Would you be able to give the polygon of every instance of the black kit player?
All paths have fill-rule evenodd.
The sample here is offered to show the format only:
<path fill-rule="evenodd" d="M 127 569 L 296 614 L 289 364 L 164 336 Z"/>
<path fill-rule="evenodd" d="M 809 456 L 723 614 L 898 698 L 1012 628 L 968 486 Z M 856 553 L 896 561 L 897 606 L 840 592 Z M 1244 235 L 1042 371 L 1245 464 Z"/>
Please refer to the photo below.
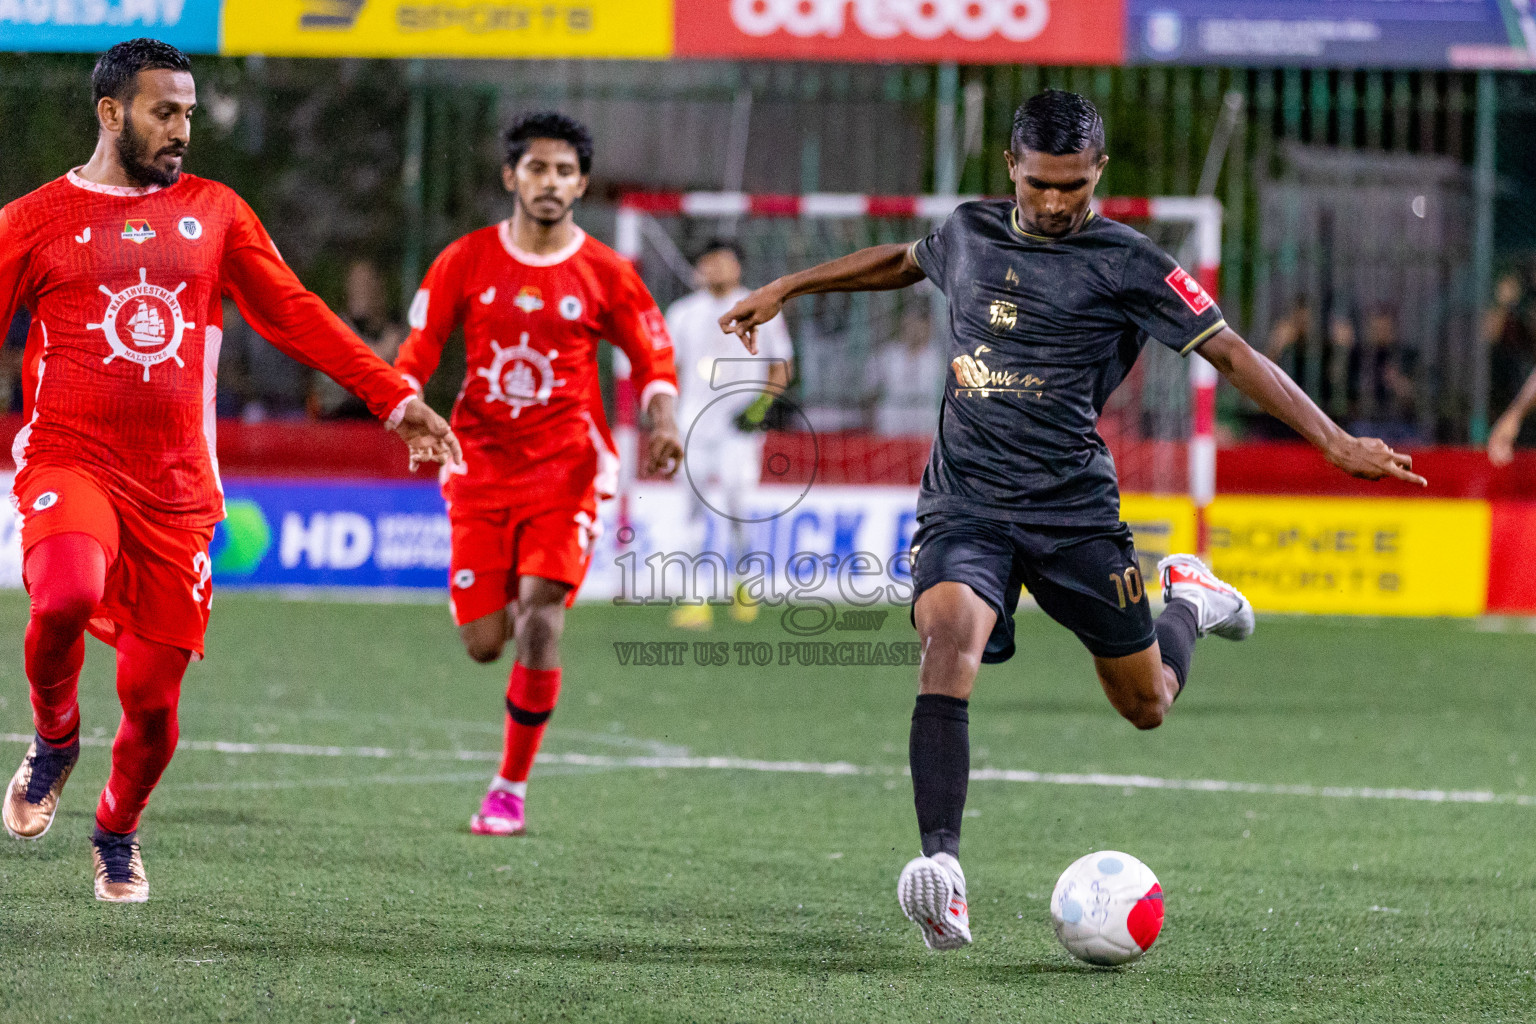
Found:
<path fill-rule="evenodd" d="M 1120 520 L 1115 464 L 1095 428 L 1099 413 L 1149 337 L 1185 355 L 1198 349 L 1235 387 L 1317 446 L 1336 467 L 1356 477 L 1425 483 L 1411 471 L 1412 460 L 1376 439 L 1352 437 L 1329 419 L 1288 376 L 1228 327 L 1214 301 L 1166 254 L 1136 230 L 1093 214 L 1089 202 L 1106 164 L 1103 123 L 1092 103 L 1077 94 L 1051 90 L 1031 98 L 1016 113 L 1007 161 L 1016 199 L 966 202 L 935 232 L 916 243 L 876 246 L 777 280 L 746 297 L 720 320 L 755 352 L 755 332 L 791 298 L 817 292 L 893 290 L 930 278 L 947 296 L 950 367 L 937 435 L 921 484 L 914 541 L 914 621 L 923 651 L 908 751 L 923 855 L 906 864 L 898 883 L 898 900 L 931 949 L 955 949 L 971 942 L 964 876 L 957 858 L 969 770 L 968 699 L 981 664 L 1003 662 L 1014 654 L 1013 616 L 1023 584 L 1046 613 L 1075 633 L 1090 653 L 1109 703 L 1139 729 L 1158 727 L 1186 684 L 1196 638 L 1210 634 L 1243 640 L 1255 625 L 1250 603 L 1191 555 L 1173 555 L 1158 564 L 1167 605 L 1154 624 L 1130 532 Z"/>

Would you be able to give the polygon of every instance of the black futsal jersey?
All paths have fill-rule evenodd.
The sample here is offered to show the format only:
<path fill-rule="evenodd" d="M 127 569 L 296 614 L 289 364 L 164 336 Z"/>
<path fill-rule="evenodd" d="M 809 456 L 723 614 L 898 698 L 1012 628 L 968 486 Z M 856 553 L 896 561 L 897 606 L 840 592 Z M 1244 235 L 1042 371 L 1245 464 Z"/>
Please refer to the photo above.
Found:
<path fill-rule="evenodd" d="M 1072 526 L 1110 525 L 1119 522 L 1119 496 L 1114 463 L 1095 426 L 1107 398 L 1126 376 L 1149 336 L 1185 355 L 1225 327 L 1220 309 L 1194 278 L 1149 239 L 1128 226 L 1092 214 L 1079 231 L 1056 239 L 1024 232 L 1013 201 L 991 200 L 961 204 L 938 230 L 913 245 L 914 260 L 948 299 L 949 368 L 938 431 L 921 485 L 917 514 L 958 513 L 1025 524 Z"/>

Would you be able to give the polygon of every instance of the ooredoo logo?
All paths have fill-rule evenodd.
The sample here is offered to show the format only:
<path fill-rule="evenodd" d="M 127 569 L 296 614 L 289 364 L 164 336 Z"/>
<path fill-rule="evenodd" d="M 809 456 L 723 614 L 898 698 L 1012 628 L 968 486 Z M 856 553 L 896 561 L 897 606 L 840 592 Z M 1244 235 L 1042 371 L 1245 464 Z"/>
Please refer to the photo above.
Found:
<path fill-rule="evenodd" d="M 949 33 L 969 42 L 998 37 L 1011 42 L 1028 42 L 1040 36 L 1051 22 L 1050 0 L 730 0 L 731 19 L 742 33 L 760 37 L 783 31 L 798 37 L 842 37 L 852 23 L 860 33 L 873 39 L 893 39 L 905 35 L 921 40 L 935 40 Z"/>

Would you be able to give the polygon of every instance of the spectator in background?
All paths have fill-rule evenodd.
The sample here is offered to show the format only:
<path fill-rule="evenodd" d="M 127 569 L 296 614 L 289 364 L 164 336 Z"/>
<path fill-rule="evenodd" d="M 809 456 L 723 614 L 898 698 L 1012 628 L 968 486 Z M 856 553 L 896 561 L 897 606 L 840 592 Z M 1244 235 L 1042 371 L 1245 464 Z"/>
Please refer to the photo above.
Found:
<path fill-rule="evenodd" d="M 1507 409 L 1515 402 L 1521 384 L 1536 368 L 1536 261 L 1522 274 L 1514 271 L 1503 275 L 1496 284 L 1494 302 L 1484 317 L 1482 325 L 1483 338 L 1489 346 L 1489 406 L 1491 410 Z M 1523 441 L 1532 443 L 1530 432 L 1526 432 Z M 1516 438 L 1509 438 L 1511 446 Z"/>
<path fill-rule="evenodd" d="M 939 407 L 944 387 L 945 368 L 942 354 L 933 343 L 931 318 L 928 303 L 920 299 L 918 304 L 908 307 L 902 315 L 896 337 L 885 342 L 869 364 L 868 388 L 873 397 L 873 428 L 877 434 L 889 436 L 911 435 L 931 438 L 937 429 Z"/>
<path fill-rule="evenodd" d="M 1494 465 L 1503 466 L 1512 461 L 1514 447 L 1522 438 L 1522 427 L 1532 408 L 1536 406 L 1536 261 L 1523 274 L 1510 273 L 1500 279 L 1496 287 L 1494 305 L 1485 317 L 1483 325 L 1484 338 L 1490 345 L 1490 406 L 1505 410 L 1494 425 L 1489 438 L 1489 456 Z M 1522 380 L 1525 384 L 1511 396 L 1516 382 Z"/>
<path fill-rule="evenodd" d="M 25 345 L 31 322 L 31 316 L 28 310 L 22 309 L 17 312 L 8 326 L 0 352 L 0 400 L 5 403 L 5 412 L 20 413 L 24 406 L 22 383 Z"/>
<path fill-rule="evenodd" d="M 1347 386 L 1349 357 L 1356 340 L 1356 330 L 1349 317 L 1335 313 L 1327 302 L 1320 315 L 1314 315 L 1309 296 L 1298 294 L 1291 309 L 1272 326 L 1264 352 L 1311 395 L 1321 408 L 1335 418 L 1343 418 L 1347 412 Z M 1276 436 L 1293 437 L 1291 432 L 1279 426 Z M 1320 328 L 1324 337 L 1317 337 Z"/>
<path fill-rule="evenodd" d="M 782 317 L 762 326 L 757 356 L 747 353 L 735 335 L 722 333 L 718 320 L 750 292 L 743 286 L 742 249 L 733 239 L 709 240 L 695 263 L 698 290 L 672 304 L 665 317 L 672 338 L 679 386 L 678 423 L 685 440 L 684 477 L 691 487 L 691 513 L 698 535 L 695 550 L 705 551 L 711 532 L 710 510 L 718 512 L 712 524 L 728 535 L 714 540 L 729 566 L 746 550 L 740 518 L 746 514 L 745 502 L 760 481 L 764 436 L 759 430 L 772 402 L 787 387 L 792 375 L 793 347 Z M 674 627 L 703 630 L 712 626 L 713 608 L 708 603 L 677 606 L 669 620 Z M 733 617 L 746 622 L 757 616 L 757 605 L 746 600 L 738 584 L 731 607 Z"/>
<path fill-rule="evenodd" d="M 1350 430 L 1357 434 L 1362 432 L 1379 437 L 1391 444 L 1402 444 L 1423 439 L 1416 418 L 1416 389 L 1413 377 L 1417 354 L 1401 341 L 1397 315 L 1389 306 L 1379 306 L 1366 317 L 1362 339 L 1349 349 L 1347 392 Z"/>
<path fill-rule="evenodd" d="M 387 362 L 392 364 L 407 333 L 404 326 L 390 319 L 387 289 L 377 265 L 370 260 L 360 259 L 350 265 L 346 280 L 342 317 L 345 323 L 367 343 L 372 350 Z M 327 376 L 317 374 L 309 399 L 310 414 L 319 419 L 373 419 L 372 415 L 363 403 Z"/>

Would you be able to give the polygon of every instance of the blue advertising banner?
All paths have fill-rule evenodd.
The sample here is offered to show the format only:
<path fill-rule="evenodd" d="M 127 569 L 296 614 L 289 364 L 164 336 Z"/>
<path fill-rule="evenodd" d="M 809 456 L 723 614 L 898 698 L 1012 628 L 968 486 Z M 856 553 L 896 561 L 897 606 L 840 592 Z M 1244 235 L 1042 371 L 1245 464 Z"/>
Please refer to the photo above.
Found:
<path fill-rule="evenodd" d="M 449 525 L 437 485 L 427 482 L 226 480 L 225 489 L 228 518 L 218 526 L 211 549 L 215 586 L 429 587 L 446 590 L 450 548 Z"/>
<path fill-rule="evenodd" d="M 1127 61 L 1138 64 L 1161 63 L 1266 66 L 1536 68 L 1536 4 L 1531 0 L 1130 0 L 1128 7 Z"/>
<path fill-rule="evenodd" d="M 160 39 L 191 53 L 217 53 L 219 48 L 219 25 L 222 0 L 0 0 L 0 52 L 97 52 L 124 40 L 146 35 Z"/>

